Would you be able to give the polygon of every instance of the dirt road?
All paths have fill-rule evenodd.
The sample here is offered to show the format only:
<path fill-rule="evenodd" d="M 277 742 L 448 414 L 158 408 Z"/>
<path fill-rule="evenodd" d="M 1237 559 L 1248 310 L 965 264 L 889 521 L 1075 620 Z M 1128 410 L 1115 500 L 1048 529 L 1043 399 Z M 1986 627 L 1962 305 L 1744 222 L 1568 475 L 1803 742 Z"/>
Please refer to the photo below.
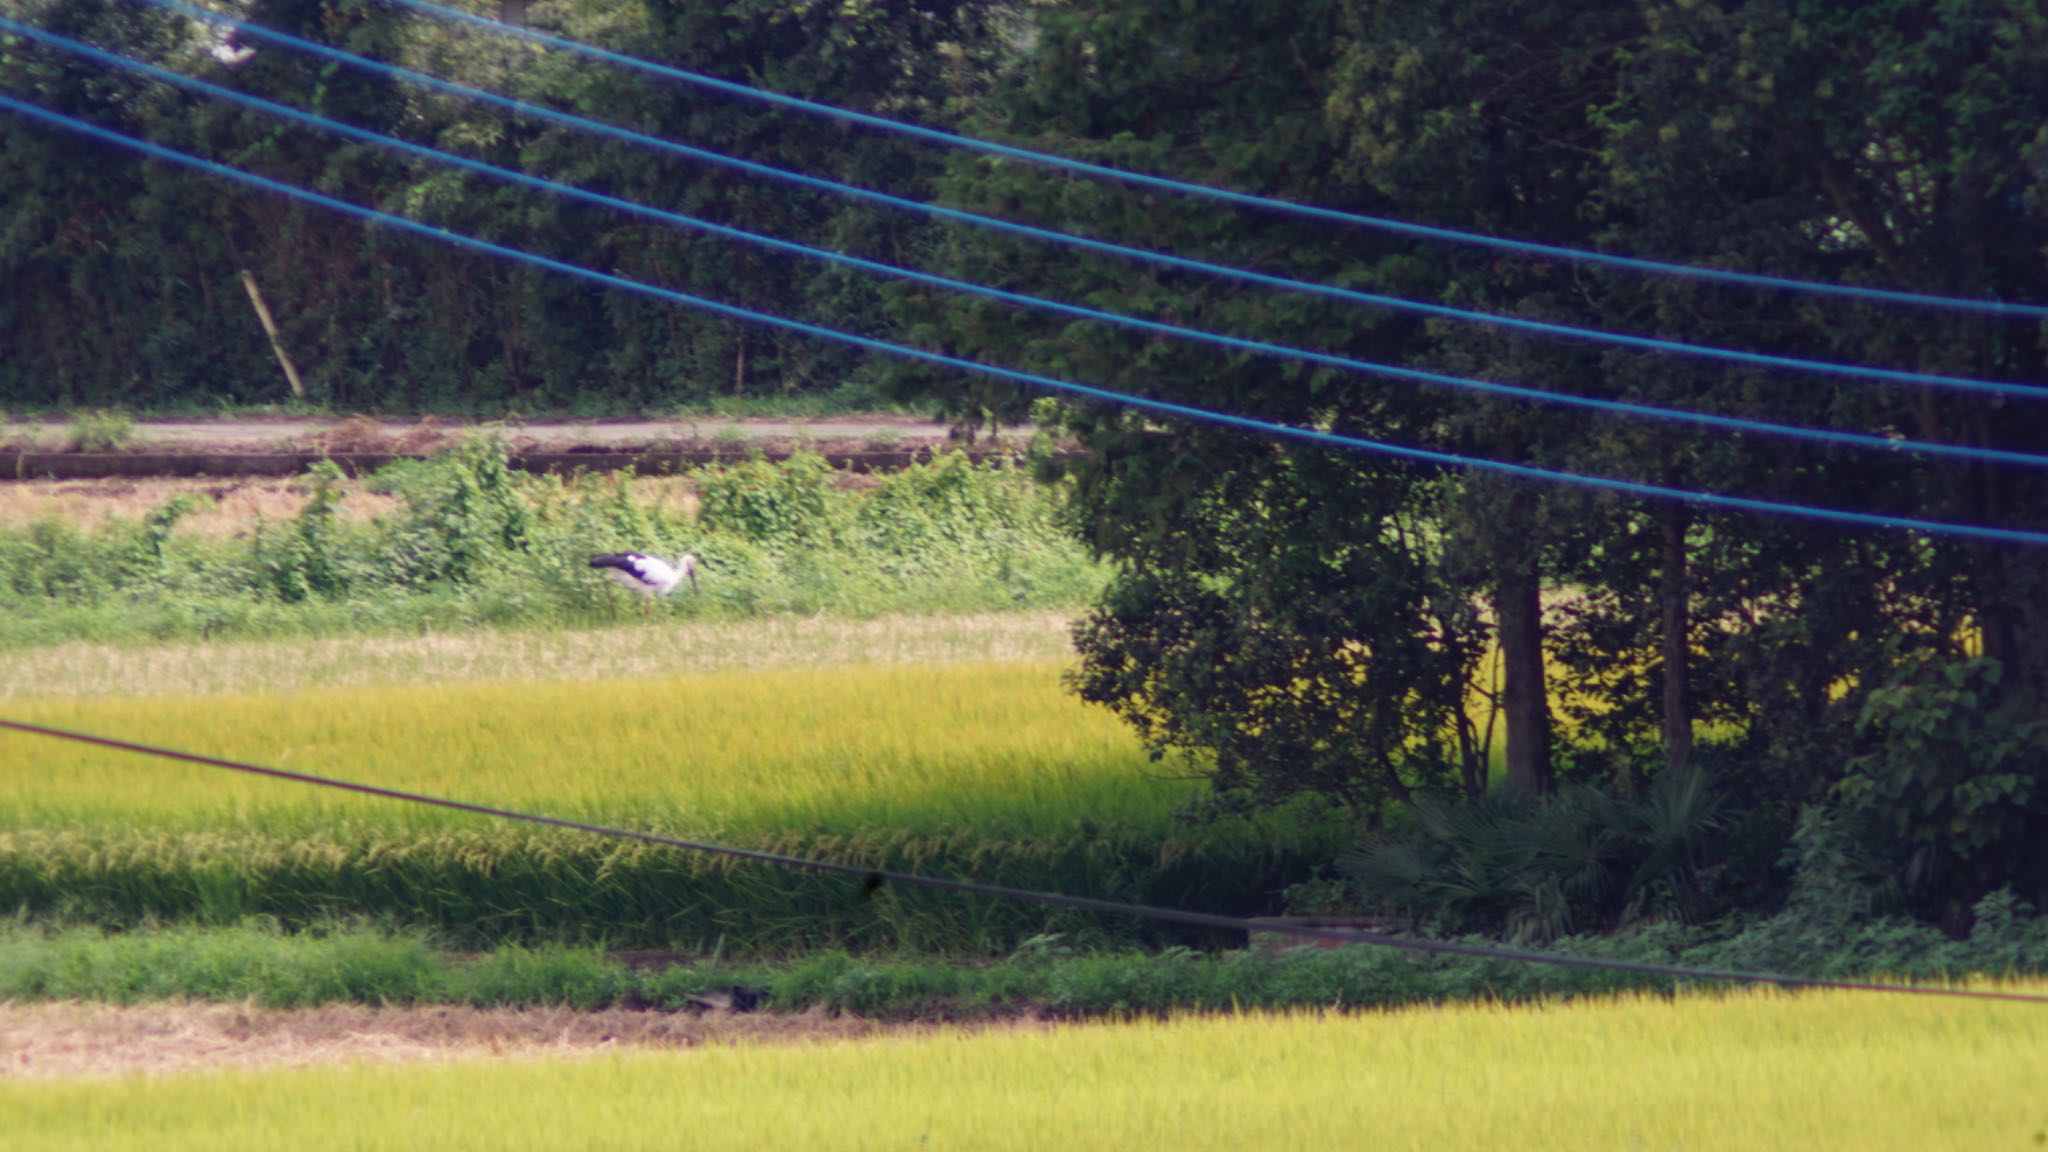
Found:
<path fill-rule="evenodd" d="M 594 1054 L 626 1048 L 684 1048 L 720 1043 L 811 1042 L 882 1035 L 928 1033 L 945 1025 L 933 1023 L 891 1023 L 819 1012 L 742 1014 L 550 1008 L 482 1009 L 455 1006 L 377 1007 L 348 1004 L 280 1011 L 245 1005 L 172 1002 L 132 1005 L 0 1002 L 0 1081 L 166 1074 L 219 1068 L 264 1068 L 375 1062 L 405 1062 Z M 1037 1021 L 1022 1018 L 969 1024 L 975 1028 L 1044 1027 Z"/>
<path fill-rule="evenodd" d="M 399 442 L 457 436 L 472 430 L 496 430 L 518 443 L 555 450 L 583 447 L 639 447 L 665 443 L 741 439 L 751 442 L 799 440 L 920 444 L 946 441 L 949 426 L 912 417 L 865 415 L 815 419 L 727 419 L 715 417 L 663 420 L 536 421 L 513 423 L 436 419 L 377 420 L 364 417 L 342 419 L 234 418 L 137 421 L 130 442 L 137 449 L 236 451 L 290 450 L 334 439 Z M 63 442 L 67 425 L 47 422 L 38 434 L 52 445 Z"/>

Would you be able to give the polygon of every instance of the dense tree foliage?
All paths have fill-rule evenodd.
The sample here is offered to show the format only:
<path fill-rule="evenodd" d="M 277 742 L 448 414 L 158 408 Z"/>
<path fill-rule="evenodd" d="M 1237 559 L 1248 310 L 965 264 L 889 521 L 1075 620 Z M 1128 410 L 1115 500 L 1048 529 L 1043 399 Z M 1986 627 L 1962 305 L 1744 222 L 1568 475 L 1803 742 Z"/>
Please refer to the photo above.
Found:
<path fill-rule="evenodd" d="M 827 391 L 861 380 L 863 363 L 848 352 L 722 321 L 492 259 L 386 234 L 208 176 L 137 163 L 126 153 L 11 118 L 0 120 L 0 200 L 10 211 L 0 242 L 0 404 L 92 403 L 155 407 L 283 401 L 292 395 L 244 293 L 243 271 L 259 286 L 311 401 L 358 408 L 519 410 L 659 408 L 712 396 Z M 16 40 L 0 56 L 0 88 L 61 111 L 353 200 L 668 287 L 856 328 L 874 327 L 875 286 L 843 272 L 428 166 Z M 918 218 L 750 179 L 411 87 L 132 4 L 94 0 L 5 0 L 0 13 L 369 129 L 732 225 L 898 261 L 919 240 Z M 651 58 L 808 97 L 945 123 L 999 41 L 1004 9 L 965 3 L 655 0 L 636 5 L 534 4 L 529 16 Z M 938 166 L 927 153 L 832 125 L 439 25 L 366 0 L 262 0 L 236 14 L 280 31 L 643 132 L 917 198 L 927 195 Z M 253 51 L 239 64 L 215 56 L 215 46 Z"/>
<path fill-rule="evenodd" d="M 1530 797 L 1570 780 L 1633 795 L 1657 777 L 1710 769 L 1749 814 L 1725 835 L 1768 864 L 1805 806 L 1842 828 L 1851 852 L 1919 906 L 1952 912 L 1999 882 L 2042 895 L 2048 869 L 2017 846 L 2048 829 L 2043 557 L 2033 551 L 1618 500 L 1573 490 L 1389 465 L 1092 407 L 1069 410 L 1068 425 L 1096 451 L 1079 469 L 1080 513 L 1095 545 L 1125 564 L 1104 605 L 1081 627 L 1081 692 L 1125 714 L 1157 746 L 1213 751 L 1219 786 L 1257 798 L 1307 790 L 1340 796 L 1377 821 L 1389 800 L 1452 787 L 1478 797 L 1490 784 L 1472 715 L 1500 717 L 1507 785 Z M 982 106 L 982 127 L 1115 162 L 1310 202 L 1510 236 L 1794 277 L 2016 299 L 2048 300 L 2048 220 L 2041 212 L 2048 15 L 2038 4 L 1392 2 L 1143 4 L 1097 0 L 1048 11 L 1035 50 Z M 2040 526 L 2048 514 L 2039 472 L 1697 433 L 1183 348 L 920 299 L 908 314 L 959 347 L 1173 400 L 1541 467 L 1804 503 L 1984 523 Z M 1175 251 L 1525 317 L 1796 355 L 2014 380 L 2044 379 L 2040 327 L 1723 287 L 1409 241 L 1091 187 L 1009 165 L 957 161 L 948 186 L 953 197 Z M 1549 389 L 1795 423 L 2035 452 L 2048 447 L 2040 408 L 1973 395 L 1735 368 L 1440 321 L 1427 324 L 978 240 L 953 252 L 957 264 L 1234 332 Z M 975 385 L 954 385 L 963 411 L 994 405 Z"/>

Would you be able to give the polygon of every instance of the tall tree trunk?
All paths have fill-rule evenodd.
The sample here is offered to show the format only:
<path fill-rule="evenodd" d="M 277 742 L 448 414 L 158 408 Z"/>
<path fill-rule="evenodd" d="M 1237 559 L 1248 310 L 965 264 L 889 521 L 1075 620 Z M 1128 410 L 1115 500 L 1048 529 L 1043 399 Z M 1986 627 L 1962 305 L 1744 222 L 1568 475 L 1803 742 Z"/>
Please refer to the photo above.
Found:
<path fill-rule="evenodd" d="M 1533 794 L 1544 794 L 1551 789 L 1551 735 L 1543 655 L 1539 567 L 1535 558 L 1517 556 L 1505 562 L 1497 572 L 1495 605 L 1503 665 L 1503 711 L 1506 728 L 1506 785 Z"/>
<path fill-rule="evenodd" d="M 1975 607 L 1981 634 L 1981 654 L 2003 664 L 2005 671 L 2000 691 L 2036 717 L 2048 715 L 2048 567 L 2036 552 L 2000 545 L 1978 547 L 1971 577 L 1978 590 Z M 2004 523 L 2015 501 L 2009 489 L 2015 481 L 1998 470 L 1978 465 L 1971 467 L 1970 516 L 1978 523 Z M 1982 405 L 1972 407 L 1968 416 L 1972 442 L 1981 447 L 2016 448 L 1995 435 L 1989 415 Z"/>
<path fill-rule="evenodd" d="M 1661 508 L 1662 558 L 1659 594 L 1661 604 L 1662 722 L 1666 772 L 1679 770 L 1689 758 L 1693 737 L 1689 689 L 1689 576 L 1684 545 L 1690 517 L 1685 506 L 1671 501 Z"/>

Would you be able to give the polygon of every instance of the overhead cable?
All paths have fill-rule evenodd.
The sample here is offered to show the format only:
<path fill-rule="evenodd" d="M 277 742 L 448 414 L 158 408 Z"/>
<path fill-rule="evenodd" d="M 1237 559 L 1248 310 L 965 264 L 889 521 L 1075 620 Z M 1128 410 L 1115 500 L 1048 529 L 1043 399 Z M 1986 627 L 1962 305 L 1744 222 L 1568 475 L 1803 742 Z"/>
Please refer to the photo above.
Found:
<path fill-rule="evenodd" d="M 1260 354 L 1290 358 L 1340 369 L 1511 398 L 1647 419 L 1895 453 L 1907 453 L 2033 467 L 2048 467 L 2048 455 L 1791 425 L 1549 391 L 1357 359 L 1138 318 L 918 271 L 739 229 L 507 169 L 371 131 L 104 50 L 0 16 L 0 28 L 99 63 L 117 67 L 306 126 L 511 183 L 742 242 L 1012 304 Z"/>
<path fill-rule="evenodd" d="M 1033 163 L 1145 188 L 1401 235 L 1552 259 L 1754 287 L 1834 296 L 1879 303 L 2034 319 L 2048 319 L 2048 305 L 1821 282 L 1633 257 L 1502 237 L 1314 206 L 1127 170 L 959 134 L 780 93 L 628 55 L 531 28 L 511 25 L 423 0 L 387 0 L 396 6 L 709 90 L 929 142 Z"/>
<path fill-rule="evenodd" d="M 1934 985 L 1908 985 L 1729 970 L 1592 957 L 1395 935 L 1360 929 L 1275 922 L 917 874 L 679 838 L 446 798 L 1 718 L 0 729 L 378 798 L 770 865 L 861 879 L 871 889 L 887 883 L 1217 930 L 1270 933 L 1323 942 L 1361 944 L 1422 954 L 1605 971 L 1665 978 L 2040 1004 L 2048 1004 L 2048 995 Z"/>
<path fill-rule="evenodd" d="M 1893 529 L 1982 541 L 2034 545 L 2048 544 L 2048 532 L 1896 516 L 1780 502 L 1561 471 L 1350 436 L 1140 396 L 898 344 L 680 292 L 491 242 L 336 198 L 142 140 L 2 94 L 0 107 L 43 123 L 355 217 L 439 241 L 739 320 L 767 325 L 869 350 L 1112 404 L 1320 446 L 1370 453 L 1420 463 L 1479 471 L 1641 497 L 1676 500 L 1700 506 L 1781 515 L 1857 527 Z"/>
<path fill-rule="evenodd" d="M 1709 346 L 1493 314 L 1283 277 L 1027 225 L 868 189 L 680 143 L 424 74 L 173 0 L 137 0 L 142 3 L 389 78 L 666 153 L 812 189 L 863 200 L 937 218 L 1159 266 L 1374 307 L 1552 336 L 1770 369 L 2033 399 L 2048 399 L 2048 385 L 1983 380 L 1967 377 L 1856 365 Z"/>

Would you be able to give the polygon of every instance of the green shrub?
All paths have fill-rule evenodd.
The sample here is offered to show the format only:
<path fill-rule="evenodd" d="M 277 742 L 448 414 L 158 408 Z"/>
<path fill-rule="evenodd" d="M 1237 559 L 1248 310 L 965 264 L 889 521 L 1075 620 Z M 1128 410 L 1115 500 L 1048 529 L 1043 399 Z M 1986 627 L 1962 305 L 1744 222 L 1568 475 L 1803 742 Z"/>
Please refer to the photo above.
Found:
<path fill-rule="evenodd" d="M 2043 785 L 2042 765 L 2048 762 L 2048 725 L 2028 697 L 2002 690 L 2003 666 L 1991 658 L 1946 663 L 1923 653 L 1904 661 L 1888 683 L 1871 692 L 1859 718 L 1859 732 L 1869 750 L 1852 759 L 1832 795 L 1833 816 L 1897 881 L 1899 894 L 1916 907 L 1951 917 L 1985 892 L 2012 884 L 2035 896 L 2048 896 L 2048 860 L 2039 847 L 2048 835 L 2048 788 Z"/>
<path fill-rule="evenodd" d="M 712 467 L 700 473 L 700 526 L 708 532 L 732 535 L 754 543 L 781 548 L 828 545 L 836 540 L 838 523 L 831 485 L 832 469 L 819 455 L 801 452 L 776 465 L 757 456 L 737 465 Z"/>
<path fill-rule="evenodd" d="M 116 410 L 101 409 L 79 413 L 74 419 L 68 437 L 71 450 L 82 453 L 108 453 L 121 451 L 130 442 L 134 429 L 132 419 L 124 413 Z"/>
<path fill-rule="evenodd" d="M 1658 916 L 1697 918 L 1713 908 L 1714 894 L 1701 865 L 1728 821 L 1721 794 L 1709 774 L 1697 768 L 1663 774 L 1634 799 L 1616 798 L 1587 786 L 1568 787 L 1540 800 L 1501 790 L 1464 804 L 1427 796 L 1414 805 L 1411 831 L 1372 834 L 1338 861 L 1371 910 L 1396 912 L 1441 930 L 1503 932 L 1515 939 L 1548 939 Z"/>

